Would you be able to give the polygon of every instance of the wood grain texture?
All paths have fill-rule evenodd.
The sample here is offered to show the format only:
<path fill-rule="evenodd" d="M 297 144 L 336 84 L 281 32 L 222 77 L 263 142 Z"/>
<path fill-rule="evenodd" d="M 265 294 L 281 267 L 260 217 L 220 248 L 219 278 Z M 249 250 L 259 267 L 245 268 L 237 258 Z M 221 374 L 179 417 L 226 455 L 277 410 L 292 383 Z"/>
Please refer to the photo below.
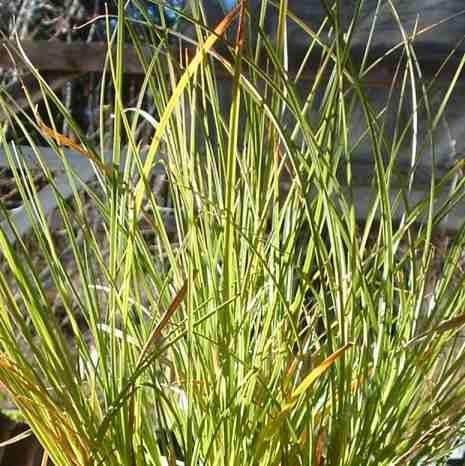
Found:
<path fill-rule="evenodd" d="M 69 43 L 58 41 L 25 40 L 20 42 L 25 54 L 33 65 L 38 69 L 42 71 L 90 72 L 101 72 L 104 66 L 108 48 L 107 43 L 99 42 L 90 43 L 82 42 L 75 42 Z M 25 63 L 18 48 L 12 41 L 1 41 L 0 54 L 0 67 L 24 67 Z M 143 71 L 133 47 L 127 46 L 125 58 L 125 72 L 137 74 Z M 150 47 L 143 49 L 147 56 L 153 53 Z"/>

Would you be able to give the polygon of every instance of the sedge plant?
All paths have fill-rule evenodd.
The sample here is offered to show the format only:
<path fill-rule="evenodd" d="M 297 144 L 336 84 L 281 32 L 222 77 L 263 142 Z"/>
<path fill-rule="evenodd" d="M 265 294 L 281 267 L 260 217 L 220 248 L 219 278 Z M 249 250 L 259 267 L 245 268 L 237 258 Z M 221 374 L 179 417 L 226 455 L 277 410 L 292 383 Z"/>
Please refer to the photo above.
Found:
<path fill-rule="evenodd" d="M 434 145 L 434 138 L 416 142 L 415 115 L 398 124 L 391 141 L 383 128 L 390 101 L 380 110 L 373 107 L 362 82 L 369 63 L 356 70 L 350 60 L 350 35 L 339 32 L 340 2 L 326 2 L 328 18 L 315 32 L 288 8 L 287 2 L 262 2 L 258 17 L 252 18 L 244 0 L 217 24 L 206 26 L 200 1 L 190 14 L 179 12 L 196 33 L 188 53 L 180 53 L 163 30 L 151 29 L 143 41 L 119 0 L 117 30 L 108 31 L 108 57 L 101 81 L 113 86 L 112 102 L 102 93 L 99 139 L 89 140 L 32 64 L 30 69 L 42 87 L 45 111 L 18 111 L 5 91 L 0 102 L 10 118 L 2 128 L 1 141 L 32 224 L 30 238 L 12 237 L 0 230 L 2 262 L 0 277 L 0 381 L 56 465 L 354 465 L 423 464 L 446 456 L 463 425 L 465 393 L 461 382 L 465 355 L 461 335 L 465 297 L 461 260 L 465 239 L 463 226 L 452 236 L 438 276 L 433 237 L 441 221 L 462 197 L 463 183 L 449 184 L 456 171 L 432 183 L 419 203 L 408 205 L 409 182 L 392 197 L 392 186 L 400 147 L 407 142 L 419 152 Z M 355 110 L 362 110 L 366 129 L 359 139 L 370 146 L 373 196 L 361 221 L 355 197 L 351 158 L 360 141 L 351 141 L 350 130 Z M 59 241 L 44 214 L 34 177 L 23 162 L 14 134 L 33 148 L 44 176 L 54 192 L 63 231 Z M 308 35 L 309 52 L 319 49 L 319 65 L 311 80 L 303 78 L 307 55 L 294 74 L 288 64 L 287 28 L 290 21 Z M 136 104 L 127 105 L 123 96 L 126 43 L 130 40 L 145 72 Z M 64 200 L 41 156 L 44 139 L 62 161 L 74 194 Z M 416 88 L 417 58 L 406 34 L 397 79 L 401 89 Z M 75 147 L 95 168 L 96 182 L 84 184 L 66 158 L 66 150 Z M 429 88 L 418 85 L 417 99 L 433 132 L 441 116 L 428 110 Z M 170 201 L 164 203 L 151 187 L 154 168 L 163 167 Z M 267 11 L 273 11 L 277 18 L 274 43 L 263 30 Z M 48 297 L 52 288 L 69 324 L 66 332 Z M 75 137 L 74 147 L 58 129 L 58 119 L 64 119 Z M 350 30 L 356 30 L 361 2 L 356 2 Z M 150 127 L 150 139 L 141 140 L 140 125 Z M 446 191 L 448 200 L 437 210 L 435 199 Z M 30 257 L 31 240 L 41 260 Z M 99 218 L 98 229 L 90 219 L 90 211 Z M 155 111 L 143 107 L 148 95 Z M 394 216 L 400 205 L 405 210 L 399 219 Z M 103 117 L 110 104 L 113 119 Z M 152 53 L 143 53 L 149 39 Z"/>

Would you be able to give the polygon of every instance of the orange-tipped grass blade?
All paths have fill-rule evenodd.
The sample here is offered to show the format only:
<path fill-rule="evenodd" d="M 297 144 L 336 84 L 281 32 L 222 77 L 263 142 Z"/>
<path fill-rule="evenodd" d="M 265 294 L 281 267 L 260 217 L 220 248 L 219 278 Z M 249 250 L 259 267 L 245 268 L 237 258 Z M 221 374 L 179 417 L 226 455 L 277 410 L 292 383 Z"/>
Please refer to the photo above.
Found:
<path fill-rule="evenodd" d="M 247 0 L 243 0 L 240 4 L 239 6 L 240 10 L 239 15 L 239 26 L 237 31 L 236 42 L 236 51 L 238 51 L 242 49 L 244 45 L 245 41 L 245 12 L 246 8 Z"/>
<path fill-rule="evenodd" d="M 294 391 L 291 396 L 291 400 L 283 407 L 283 410 L 288 410 L 292 408 L 297 401 L 298 397 L 309 389 L 317 379 L 329 369 L 334 363 L 338 359 L 350 348 L 352 347 L 352 343 L 349 343 L 331 355 L 318 366 L 309 373 Z"/>
<path fill-rule="evenodd" d="M 96 155 L 89 151 L 84 148 L 69 138 L 51 128 L 47 126 L 42 122 L 40 122 L 40 128 L 44 135 L 56 141 L 57 144 L 67 147 L 76 151 L 85 157 L 89 160 L 95 163 L 102 172 L 108 176 L 111 177 L 113 173 L 112 169 L 101 161 Z"/>
<path fill-rule="evenodd" d="M 150 352 L 150 349 L 153 345 L 156 342 L 160 339 L 163 329 L 168 325 L 172 317 L 184 299 L 187 293 L 188 289 L 188 280 L 186 280 L 181 288 L 173 300 L 165 313 L 160 321 L 156 327 L 151 333 L 144 346 L 139 357 L 138 362 L 136 366 L 138 368 L 143 364 L 144 360 Z M 194 271 L 194 280 L 197 273 L 198 272 Z"/>
<path fill-rule="evenodd" d="M 176 295 L 167 310 L 158 324 L 150 334 L 141 352 L 138 359 L 135 372 L 139 371 L 149 357 L 152 346 L 158 341 L 159 341 L 163 330 L 169 323 L 176 310 L 177 310 L 187 294 L 188 288 L 188 281 L 187 278 L 182 287 Z M 135 385 L 133 385 L 131 391 L 129 399 L 129 419 L 128 421 L 130 429 L 131 435 L 132 437 L 134 432 L 135 418 L 134 397 L 135 389 Z M 194 279 L 197 272 L 194 270 Z"/>
<path fill-rule="evenodd" d="M 294 391 L 291 396 L 290 400 L 282 407 L 276 418 L 266 425 L 260 436 L 259 444 L 270 440 L 280 429 L 289 411 L 294 407 L 298 400 L 300 395 L 308 391 L 315 381 L 323 375 L 347 350 L 353 346 L 353 343 L 349 343 L 331 355 L 309 373 Z"/>
<path fill-rule="evenodd" d="M 231 24 L 234 19 L 241 10 L 242 2 L 228 14 L 223 19 L 216 27 L 197 52 L 190 62 L 175 88 L 168 102 L 152 140 L 143 169 L 141 179 L 138 183 L 135 190 L 134 216 L 137 217 L 141 209 L 145 186 L 144 180 L 147 179 L 154 163 L 155 157 L 172 114 L 181 96 L 188 84 L 191 78 L 203 61 L 205 57 L 219 39 Z"/>

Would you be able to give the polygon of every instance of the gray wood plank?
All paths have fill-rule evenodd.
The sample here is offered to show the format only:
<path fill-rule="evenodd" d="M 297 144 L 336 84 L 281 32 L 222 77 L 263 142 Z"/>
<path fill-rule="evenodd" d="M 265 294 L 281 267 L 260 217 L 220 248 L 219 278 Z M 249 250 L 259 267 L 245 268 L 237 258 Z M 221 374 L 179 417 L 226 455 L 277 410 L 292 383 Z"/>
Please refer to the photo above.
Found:
<path fill-rule="evenodd" d="M 57 206 L 57 194 L 66 200 L 72 197 L 74 192 L 69 182 L 69 176 L 64 171 L 64 165 L 63 161 L 52 148 L 44 147 L 39 147 L 40 156 L 49 169 L 63 172 L 54 178 L 56 190 L 49 185 L 38 192 L 38 199 L 42 206 L 45 215 L 51 214 Z M 77 189 L 79 190 L 96 176 L 96 170 L 92 162 L 77 152 L 69 149 L 64 149 L 63 154 L 72 169 Z M 27 215 L 26 203 L 11 212 L 9 221 L 4 219 L 0 224 L 0 229 L 4 230 L 8 238 L 12 243 L 16 243 L 16 238 L 15 229 L 18 236 L 21 237 L 29 233 L 32 227 L 32 219 Z M 37 168 L 40 166 L 36 154 L 32 148 L 27 146 L 17 146 L 16 150 L 22 162 L 29 168 Z M 0 150 L 0 167 L 8 167 L 10 166 L 4 150 Z M 126 151 L 122 150 L 121 158 L 120 170 L 124 170 L 126 159 Z M 105 162 L 111 162 L 112 158 L 112 151 L 105 152 Z M 162 168 L 158 165 L 154 169 L 159 170 Z"/>

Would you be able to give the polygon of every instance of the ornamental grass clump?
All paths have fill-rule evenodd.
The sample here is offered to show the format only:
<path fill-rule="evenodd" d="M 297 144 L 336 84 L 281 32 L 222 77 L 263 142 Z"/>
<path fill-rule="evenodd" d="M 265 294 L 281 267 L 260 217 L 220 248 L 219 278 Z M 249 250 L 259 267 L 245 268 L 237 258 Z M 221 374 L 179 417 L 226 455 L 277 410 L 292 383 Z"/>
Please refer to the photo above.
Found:
<path fill-rule="evenodd" d="M 42 86 L 46 112 L 16 112 L 14 103 L 4 91 L 0 102 L 11 118 L 2 128 L 1 141 L 33 226 L 27 240 L 0 229 L 2 261 L 0 276 L 0 381 L 56 465 L 156 465 L 182 462 L 187 465 L 363 465 L 419 464 L 446 456 L 464 420 L 463 339 L 465 292 L 462 269 L 465 232 L 462 224 L 438 260 L 434 238 L 440 223 L 463 194 L 463 183 L 447 184 L 458 171 L 453 167 L 444 182 L 434 182 L 419 202 L 408 207 L 409 182 L 391 196 L 398 146 L 417 136 L 413 115 L 386 145 L 382 112 L 374 111 L 363 87 L 363 69 L 355 71 L 349 62 L 350 36 L 330 29 L 338 25 L 340 2 L 336 2 L 319 31 L 314 31 L 287 9 L 287 2 L 262 2 L 259 18 L 251 18 L 243 1 L 210 30 L 202 25 L 202 11 L 194 7 L 195 47 L 183 55 L 166 37 L 153 35 L 153 53 L 147 57 L 132 22 L 125 17 L 123 1 L 119 1 L 117 29 L 112 33 L 107 22 L 109 52 L 101 83 L 114 85 L 114 101 L 102 100 L 98 141 L 89 139 L 31 64 L 30 69 Z M 366 130 L 360 140 L 370 147 L 373 195 L 361 222 L 350 159 L 360 141 L 353 143 L 349 134 L 355 109 L 362 109 Z M 310 81 L 288 71 L 286 29 L 288 21 L 302 29 L 320 54 L 318 70 Z M 43 200 L 15 142 L 15 134 L 28 141 L 54 194 L 62 231 L 58 239 L 43 212 Z M 127 106 L 123 98 L 125 45 L 129 39 L 136 48 L 145 73 L 136 105 Z M 65 200 L 42 157 L 44 140 L 62 162 L 74 195 Z M 70 148 L 94 165 L 97 182 L 83 183 L 66 158 Z M 152 185 L 155 168 L 163 169 L 169 199 L 158 197 Z M 266 10 L 276 13 L 275 42 L 262 29 Z M 65 118 L 74 140 L 57 131 L 56 118 Z M 400 86 L 415 86 L 415 73 L 399 73 Z M 407 52 L 399 67 L 416 67 L 415 55 Z M 139 139 L 141 124 L 152 128 L 149 140 Z M 157 111 L 149 113 L 142 105 L 148 94 Z M 33 239 L 40 261 L 34 260 L 28 247 Z M 427 92 L 417 96 L 427 115 Z M 437 210 L 435 199 L 446 194 L 448 201 Z M 49 301 L 52 293 L 62 312 Z M 358 27 L 356 13 L 350 26 Z M 112 119 L 105 119 L 110 104 Z M 394 217 L 401 205 L 405 213 Z M 172 32 L 183 41 L 181 31 Z"/>

